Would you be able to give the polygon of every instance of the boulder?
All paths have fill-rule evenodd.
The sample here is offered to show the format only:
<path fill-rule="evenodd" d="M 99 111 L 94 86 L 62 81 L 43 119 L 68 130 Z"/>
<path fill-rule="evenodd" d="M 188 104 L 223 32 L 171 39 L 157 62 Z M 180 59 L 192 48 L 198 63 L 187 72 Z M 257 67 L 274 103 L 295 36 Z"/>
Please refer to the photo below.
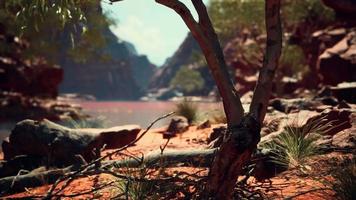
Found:
<path fill-rule="evenodd" d="M 346 129 L 332 136 L 332 146 L 333 146 L 337 148 L 350 149 L 356 149 L 356 113 L 353 113 L 350 115 L 352 123 L 352 127 L 348 129 Z"/>
<path fill-rule="evenodd" d="M 326 49 L 319 57 L 317 67 L 319 74 L 320 74 L 322 83 L 330 85 L 336 85 L 343 82 L 351 82 L 356 81 L 356 37 L 356 31 L 352 31 L 346 35 L 343 39 L 336 44 L 330 48 Z"/>
<path fill-rule="evenodd" d="M 166 131 L 164 131 L 163 136 L 164 138 L 168 138 L 173 137 L 178 133 L 182 133 L 188 130 L 189 126 L 188 119 L 182 116 L 176 116 L 172 118 Z"/>
<path fill-rule="evenodd" d="M 351 103 L 356 104 L 356 82 L 343 82 L 334 87 L 330 87 L 331 92 L 333 96 L 334 96 L 340 101 L 344 100 L 347 102 Z M 356 71 L 356 68 L 355 69 Z"/>
<path fill-rule="evenodd" d="M 57 166 L 68 165 L 72 164 L 75 159 L 76 161 L 76 155 L 81 155 L 86 161 L 90 161 L 94 159 L 98 156 L 93 153 L 93 149 L 101 149 L 105 144 L 105 148 L 110 149 L 119 148 L 128 144 L 136 139 L 137 135 L 141 130 L 139 126 L 135 125 L 113 127 L 106 129 L 71 129 L 47 120 L 38 121 L 30 120 L 25 120 L 16 124 L 9 137 L 9 141 L 4 141 L 2 145 L 5 160 L 10 160 L 19 155 L 40 156 L 40 157 L 49 159 L 49 163 Z"/>
<path fill-rule="evenodd" d="M 305 124 L 317 122 L 321 125 L 324 125 L 330 122 L 331 122 L 331 127 L 327 128 L 325 132 L 324 131 L 324 135 L 334 135 L 339 132 L 345 129 L 351 128 L 352 127 L 351 116 L 351 111 L 347 109 L 340 109 L 342 110 L 334 109 L 327 109 L 321 113 L 308 119 Z"/>

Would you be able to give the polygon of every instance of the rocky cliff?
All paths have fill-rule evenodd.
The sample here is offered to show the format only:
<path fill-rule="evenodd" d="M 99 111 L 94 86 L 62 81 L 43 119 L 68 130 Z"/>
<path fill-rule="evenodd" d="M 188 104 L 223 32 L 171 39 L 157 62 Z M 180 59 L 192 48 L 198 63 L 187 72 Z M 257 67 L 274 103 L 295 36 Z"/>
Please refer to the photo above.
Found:
<path fill-rule="evenodd" d="M 60 64 L 64 71 L 64 79 L 60 87 L 60 93 L 72 93 L 89 94 L 94 96 L 100 100 L 107 100 L 111 99 L 122 100 L 136 100 L 144 93 L 147 88 L 148 82 L 154 72 L 156 67 L 143 55 L 138 55 L 133 45 L 127 42 L 121 40 L 113 34 L 109 27 L 105 27 L 104 30 L 100 30 L 104 36 L 105 44 L 97 53 L 99 57 L 92 57 L 88 59 L 83 63 L 75 62 L 71 57 L 63 56 L 60 60 Z M 100 6 L 87 12 L 97 12 L 102 15 L 102 10 Z M 66 47 L 63 48 L 65 52 L 70 46 L 70 41 L 65 41 Z M 101 59 L 99 55 L 105 55 L 108 59 Z M 69 38 L 64 35 L 63 38 Z"/>
<path fill-rule="evenodd" d="M 303 89 L 317 89 L 324 85 L 328 85 L 335 86 L 343 82 L 356 82 L 355 60 L 356 54 L 356 19 L 355 15 L 356 7 L 356 1 L 352 0 L 343 0 L 337 1 L 327 0 L 323 0 L 324 4 L 334 10 L 335 18 L 328 20 L 321 18 L 320 19 L 311 14 L 303 20 L 297 21 L 299 22 L 290 26 L 294 28 L 285 28 L 286 34 L 284 39 L 285 43 L 279 67 L 273 88 L 274 92 L 279 95 L 288 95 L 294 93 L 298 88 Z M 263 34 L 254 34 L 253 30 L 244 29 L 233 38 L 227 41 L 223 48 L 226 62 L 231 71 L 232 79 L 237 83 L 236 88 L 239 94 L 243 95 L 248 92 L 253 90 L 255 86 L 259 69 L 262 65 L 266 36 Z M 155 74 L 150 85 L 151 91 L 157 92 L 161 88 L 168 88 L 170 81 L 178 70 L 183 66 L 192 64 L 191 57 L 194 52 L 201 52 L 193 37 L 190 34 L 181 45 L 177 51 Z M 204 79 L 211 77 L 208 71 L 201 72 L 201 68 L 194 68 L 204 75 Z M 205 86 L 206 88 L 213 89 L 214 83 L 205 80 L 207 84 Z M 205 92 L 198 94 L 206 96 Z M 306 20 L 310 18 L 315 20 Z"/>
<path fill-rule="evenodd" d="M 188 34 L 187 36 L 176 52 L 175 52 L 173 56 L 168 59 L 167 60 L 164 65 L 157 70 L 153 76 L 150 83 L 150 90 L 154 91 L 161 88 L 165 88 L 169 87 L 170 82 L 173 78 L 178 70 L 183 66 L 190 63 L 190 61 L 191 57 L 194 52 L 200 52 L 200 49 L 197 43 L 191 34 Z"/>

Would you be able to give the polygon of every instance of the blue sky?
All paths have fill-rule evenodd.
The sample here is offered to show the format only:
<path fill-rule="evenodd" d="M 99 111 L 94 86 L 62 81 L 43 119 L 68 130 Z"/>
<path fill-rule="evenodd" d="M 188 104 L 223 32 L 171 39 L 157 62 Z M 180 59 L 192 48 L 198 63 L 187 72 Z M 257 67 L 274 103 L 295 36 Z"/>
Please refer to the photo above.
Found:
<path fill-rule="evenodd" d="M 110 28 L 119 38 L 130 42 L 134 44 L 138 53 L 147 55 L 151 62 L 157 65 L 162 65 L 168 57 L 172 56 L 184 39 L 188 32 L 188 30 L 180 17 L 172 10 L 157 3 L 153 0 L 123 0 L 125 1 L 118 2 L 111 5 L 107 3 L 102 3 L 104 11 L 109 12 L 109 15 L 117 21 L 117 26 Z M 188 6 L 195 17 L 197 17 L 190 0 L 180 0 Z"/>

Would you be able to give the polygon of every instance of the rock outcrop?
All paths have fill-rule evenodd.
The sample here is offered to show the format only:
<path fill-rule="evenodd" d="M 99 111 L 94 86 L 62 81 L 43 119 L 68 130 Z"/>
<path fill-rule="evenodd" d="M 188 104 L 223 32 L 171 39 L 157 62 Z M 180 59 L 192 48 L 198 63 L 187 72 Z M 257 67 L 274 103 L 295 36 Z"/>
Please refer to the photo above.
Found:
<path fill-rule="evenodd" d="M 48 64 L 46 60 L 39 57 L 32 59 L 25 59 L 24 52 L 29 46 L 28 42 L 17 37 L 6 33 L 5 27 L 0 23 L 0 45 L 2 48 L 0 52 L 0 90 L 4 91 L 17 92 L 29 96 L 37 96 L 51 98 L 57 97 L 58 91 L 58 86 L 63 78 L 63 70 L 59 68 L 59 66 Z"/>
<path fill-rule="evenodd" d="M 336 44 L 330 48 L 326 49 L 320 56 L 318 62 L 318 70 L 321 76 L 321 79 L 324 84 L 332 85 L 336 85 L 343 82 L 351 82 L 356 81 L 356 31 L 352 30 L 340 41 Z"/>
<path fill-rule="evenodd" d="M 136 100 L 141 96 L 147 88 L 148 83 L 155 70 L 155 66 L 149 62 L 146 56 L 138 55 L 133 46 L 127 42 L 121 41 L 107 28 L 107 30 L 103 30 L 106 40 L 106 44 L 101 53 L 111 56 L 109 60 L 102 60 L 95 58 L 90 58 L 84 63 L 78 63 L 69 58 L 62 58 L 60 64 L 64 71 L 64 79 L 60 87 L 60 92 L 67 93 L 76 93 L 93 95 L 100 100 L 107 99 Z"/>
<path fill-rule="evenodd" d="M 41 157 L 43 160 L 50 159 L 48 164 L 57 166 L 70 165 L 75 161 L 77 155 L 81 155 L 88 162 L 101 155 L 95 155 L 94 149 L 99 150 L 104 147 L 107 149 L 119 148 L 128 144 L 136 139 L 137 135 L 141 130 L 139 126 L 133 125 L 122 126 L 105 129 L 70 129 L 47 120 L 39 121 L 25 120 L 16 124 L 9 137 L 8 141 L 5 140 L 2 144 L 3 151 L 5 160 L 10 160 L 19 155 L 24 155 Z"/>

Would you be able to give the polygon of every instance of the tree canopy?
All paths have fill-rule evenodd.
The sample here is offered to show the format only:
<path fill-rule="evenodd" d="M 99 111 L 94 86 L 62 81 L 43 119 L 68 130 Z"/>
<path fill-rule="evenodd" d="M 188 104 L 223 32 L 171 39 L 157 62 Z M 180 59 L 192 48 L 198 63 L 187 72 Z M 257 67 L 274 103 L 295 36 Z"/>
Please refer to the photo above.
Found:
<path fill-rule="evenodd" d="M 79 1 L 61 0 L 57 1 L 39 0 L 34 1 L 20 0 L 13 0 L 11 1 L 2 1 L 0 4 L 0 23 L 5 27 L 8 34 L 19 36 L 29 41 L 31 45 L 27 52 L 28 56 L 38 55 L 42 56 L 51 61 L 55 62 L 59 56 L 71 56 L 74 60 L 83 62 L 94 54 L 97 54 L 98 50 L 105 45 L 106 41 L 102 31 L 106 27 L 114 23 L 107 15 L 102 13 L 100 5 L 100 1 L 95 0 Z"/>

